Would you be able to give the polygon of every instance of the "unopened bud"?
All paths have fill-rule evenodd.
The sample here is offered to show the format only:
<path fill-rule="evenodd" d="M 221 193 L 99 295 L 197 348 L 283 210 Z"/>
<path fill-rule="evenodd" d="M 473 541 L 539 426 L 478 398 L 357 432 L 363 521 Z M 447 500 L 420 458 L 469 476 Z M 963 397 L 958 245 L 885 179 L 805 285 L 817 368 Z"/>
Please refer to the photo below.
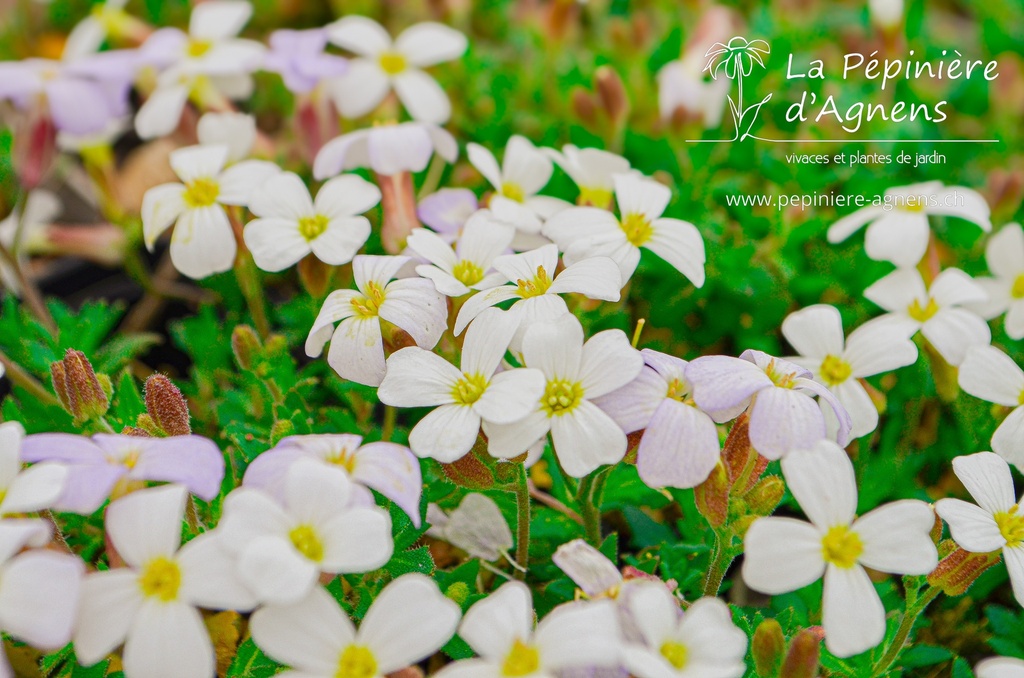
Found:
<path fill-rule="evenodd" d="M 615 125 L 624 123 L 629 113 L 630 103 L 623 83 L 617 72 L 611 66 L 605 65 L 598 68 L 595 74 L 595 87 L 602 106 Z"/>
<path fill-rule="evenodd" d="M 270 437 L 270 442 L 272 446 L 276 446 L 282 439 L 295 434 L 295 427 L 291 420 L 284 419 L 275 421 L 271 428 Z"/>
<path fill-rule="evenodd" d="M 44 107 L 34 106 L 14 136 L 14 146 L 12 152 L 12 160 L 15 166 L 17 175 L 22 187 L 26 192 L 35 189 L 47 178 L 55 164 L 58 152 L 56 141 L 57 130 L 49 113 Z"/>
<path fill-rule="evenodd" d="M 445 596 L 456 603 L 461 606 L 466 602 L 471 592 L 468 585 L 464 582 L 454 582 L 453 584 L 449 585 L 445 591 Z"/>
<path fill-rule="evenodd" d="M 719 527 L 725 524 L 728 517 L 729 507 L 729 484 L 727 472 L 723 464 L 719 461 L 705 481 L 694 489 L 694 496 L 697 509 L 708 521 L 712 527 Z"/>
<path fill-rule="evenodd" d="M 137 416 L 135 431 L 141 431 L 140 435 L 146 437 L 161 437 L 165 435 L 149 413 L 143 413 Z"/>
<path fill-rule="evenodd" d="M 231 346 L 236 361 L 241 368 L 247 370 L 251 370 L 262 351 L 262 343 L 256 331 L 250 325 L 239 325 L 234 328 L 231 337 Z"/>
<path fill-rule="evenodd" d="M 51 377 L 54 389 L 63 407 L 80 423 L 103 416 L 109 408 L 109 398 L 100 380 L 95 373 L 91 364 L 83 353 L 73 349 L 68 349 L 63 360 L 51 364 Z"/>
<path fill-rule="evenodd" d="M 815 678 L 818 674 L 820 651 L 820 640 L 812 630 L 804 629 L 797 633 L 793 638 L 779 674 L 779 678 Z"/>
<path fill-rule="evenodd" d="M 938 562 L 937 567 L 928 575 L 927 579 L 930 585 L 940 588 L 947 596 L 960 596 L 967 592 L 981 574 L 1000 561 L 1000 552 L 984 553 L 972 553 L 957 547 Z M 944 542 L 942 551 L 948 549 L 949 542 Z"/>
<path fill-rule="evenodd" d="M 741 415 L 734 423 L 723 447 L 723 456 L 727 469 L 730 484 L 735 492 L 742 495 L 746 493 L 755 485 L 767 466 L 768 460 L 757 453 L 750 442 L 749 435 L 749 421 L 747 415 Z"/>
<path fill-rule="evenodd" d="M 597 114 L 598 104 L 593 94 L 582 88 L 576 88 L 571 95 L 571 102 L 573 110 L 580 121 L 589 126 L 594 126 L 597 121 Z"/>
<path fill-rule="evenodd" d="M 297 268 L 300 281 L 308 293 L 315 298 L 320 298 L 325 295 L 330 281 L 331 268 L 319 259 L 316 255 L 311 253 L 299 261 Z"/>
<path fill-rule="evenodd" d="M 490 464 L 483 461 L 486 454 L 486 442 L 479 437 L 471 452 L 454 462 L 440 465 L 447 478 L 457 485 L 473 490 L 485 490 L 494 487 L 496 481 L 493 470 L 493 460 Z"/>
<path fill-rule="evenodd" d="M 765 619 L 756 629 L 751 642 L 751 651 L 757 674 L 761 678 L 773 678 L 777 676 L 781 667 L 786 647 L 786 641 L 780 624 L 774 619 Z"/>
<path fill-rule="evenodd" d="M 124 426 L 121 431 L 121 435 L 136 437 L 154 437 L 149 432 L 141 428 L 132 426 Z"/>
<path fill-rule="evenodd" d="M 780 476 L 770 475 L 758 481 L 744 497 L 749 509 L 758 516 L 769 516 L 777 507 L 785 494 L 785 484 Z"/>
<path fill-rule="evenodd" d="M 191 433 L 190 416 L 187 404 L 180 390 L 173 384 L 169 378 L 161 374 L 154 374 L 149 377 L 145 383 L 144 392 L 145 403 L 147 411 L 159 428 L 168 436 L 188 435 Z"/>

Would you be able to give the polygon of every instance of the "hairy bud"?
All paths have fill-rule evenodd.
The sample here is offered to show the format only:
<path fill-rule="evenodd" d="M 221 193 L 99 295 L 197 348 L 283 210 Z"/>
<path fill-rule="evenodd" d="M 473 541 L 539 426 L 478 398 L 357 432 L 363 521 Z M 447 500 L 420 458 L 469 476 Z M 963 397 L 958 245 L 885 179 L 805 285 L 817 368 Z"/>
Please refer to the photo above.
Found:
<path fill-rule="evenodd" d="M 765 619 L 756 629 L 752 639 L 751 652 L 757 673 L 760 678 L 773 678 L 777 676 L 781 667 L 786 647 L 786 641 L 780 624 L 774 619 Z"/>
<path fill-rule="evenodd" d="M 777 508 L 785 493 L 785 484 L 780 476 L 770 475 L 759 480 L 744 497 L 747 505 L 752 512 L 760 516 L 770 515 Z"/>
<path fill-rule="evenodd" d="M 100 378 L 96 374 L 91 364 L 82 352 L 72 349 L 68 349 L 63 360 L 51 363 L 51 378 L 54 389 L 64 409 L 75 418 L 76 422 L 81 423 L 104 416 L 109 408 L 109 397 Z M 109 389 L 109 378 L 107 384 Z"/>
<path fill-rule="evenodd" d="M 728 518 L 729 508 L 729 485 L 727 471 L 723 464 L 719 462 L 705 481 L 694 489 L 694 497 L 698 511 L 706 518 L 712 527 L 719 527 L 725 524 Z"/>
<path fill-rule="evenodd" d="M 619 125 L 624 123 L 629 113 L 630 104 L 627 92 L 620 76 L 611 66 L 605 65 L 598 68 L 595 74 L 595 87 L 602 107 L 614 124 Z"/>
<path fill-rule="evenodd" d="M 818 674 L 820 651 L 820 639 L 811 629 L 804 629 L 795 635 L 791 641 L 788 651 L 779 674 L 779 678 L 815 678 Z"/>
<path fill-rule="evenodd" d="M 967 592 L 981 574 L 1000 560 L 1000 552 L 986 553 L 971 553 L 957 546 L 951 540 L 941 544 L 940 553 L 947 551 L 948 555 L 942 558 L 935 569 L 927 577 L 929 584 L 938 587 L 948 596 L 960 596 Z"/>
<path fill-rule="evenodd" d="M 239 325 L 234 328 L 231 337 L 231 346 L 236 361 L 241 368 L 247 370 L 251 370 L 262 351 L 262 343 L 256 331 L 250 325 Z"/>
<path fill-rule="evenodd" d="M 173 384 L 169 378 L 161 374 L 154 374 L 147 379 L 144 388 L 144 396 L 146 408 L 148 413 L 159 428 L 168 436 L 188 435 L 191 433 L 190 416 L 187 404 L 180 390 Z"/>

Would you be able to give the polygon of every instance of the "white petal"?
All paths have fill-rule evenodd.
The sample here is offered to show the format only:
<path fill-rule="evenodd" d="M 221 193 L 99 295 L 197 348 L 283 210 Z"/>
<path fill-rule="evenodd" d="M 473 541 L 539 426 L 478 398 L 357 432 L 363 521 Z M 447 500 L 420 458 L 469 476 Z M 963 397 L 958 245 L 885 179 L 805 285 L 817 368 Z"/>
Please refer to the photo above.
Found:
<path fill-rule="evenodd" d="M 818 527 L 826 530 L 835 525 L 848 525 L 853 519 L 857 505 L 857 487 L 852 464 L 844 450 L 831 441 L 821 441 L 812 448 L 793 451 L 782 459 L 782 468 L 786 483 L 808 518 Z"/>
<path fill-rule="evenodd" d="M 313 201 L 305 184 L 297 175 L 291 172 L 279 172 L 264 181 L 260 190 L 255 192 L 249 206 L 250 211 L 258 217 L 267 218 L 278 218 L 290 221 L 294 221 L 314 214 Z"/>
<path fill-rule="evenodd" d="M 334 22 L 326 27 L 328 38 L 331 43 L 361 56 L 374 57 L 391 47 L 392 43 L 390 35 L 379 23 L 365 16 L 349 15 Z"/>
<path fill-rule="evenodd" d="M 178 602 L 167 603 L 146 601 L 139 609 L 125 644 L 123 659 L 125 674 L 135 676 L 151 676 L 155 678 L 214 678 L 216 670 L 214 652 L 207 629 L 198 611 L 189 605 Z"/>
<path fill-rule="evenodd" d="M 185 190 L 185 185 L 178 183 L 168 183 L 151 188 L 144 193 L 141 211 L 145 243 L 147 247 L 151 249 L 160 235 L 175 222 L 186 209 L 183 197 Z"/>
<path fill-rule="evenodd" d="M 527 452 L 529 448 L 547 435 L 551 425 L 551 421 L 544 412 L 538 409 L 516 423 L 508 425 L 491 424 L 485 421 L 482 427 L 488 439 L 488 451 L 491 456 L 499 458 L 512 458 Z"/>
<path fill-rule="evenodd" d="M 481 398 L 474 404 L 473 409 L 483 420 L 495 424 L 512 424 L 522 419 L 535 410 L 544 391 L 546 381 L 542 372 L 534 369 L 523 368 L 503 371 L 494 376 Z"/>
<path fill-rule="evenodd" d="M 842 242 L 866 224 L 873 220 L 886 214 L 881 205 L 868 205 L 842 218 L 829 227 L 827 238 L 830 243 Z"/>
<path fill-rule="evenodd" d="M 822 608 L 822 618 L 827 649 L 838 657 L 849 657 L 877 646 L 883 639 L 885 632 L 885 609 L 865 570 L 857 565 L 851 568 L 840 568 L 832 565 L 825 574 Z"/>
<path fill-rule="evenodd" d="M 381 193 L 377 186 L 356 175 L 341 175 L 326 182 L 318 191 L 315 201 L 316 211 L 332 219 L 362 214 L 378 204 L 381 198 Z"/>
<path fill-rule="evenodd" d="M 957 268 L 948 268 L 938 275 L 932 283 L 929 289 L 930 294 L 940 306 L 950 306 L 984 302 L 987 296 L 983 289 L 967 274 Z"/>
<path fill-rule="evenodd" d="M 991 440 L 992 450 L 1008 462 L 1012 464 L 1020 470 L 1024 468 L 1024 407 L 1017 407 L 1003 421 L 995 431 Z"/>
<path fill-rule="evenodd" d="M 458 258 L 450 245 L 431 230 L 423 228 L 415 228 L 409 236 L 407 242 L 409 249 L 430 262 L 449 274 L 458 262 Z"/>
<path fill-rule="evenodd" d="M 353 508 L 339 515 L 322 525 L 321 533 L 324 547 L 324 558 L 320 565 L 322 570 L 336 573 L 367 572 L 382 567 L 392 556 L 394 544 L 391 534 L 391 522 L 389 514 L 375 506 L 371 508 Z"/>
<path fill-rule="evenodd" d="M 826 437 L 826 431 L 824 419 L 818 406 L 808 394 L 792 389 L 769 387 L 758 392 L 750 412 L 750 441 L 758 453 L 770 459 L 778 459 L 796 450 L 805 448 Z"/>
<path fill-rule="evenodd" d="M 204 145 L 217 144 L 225 144 L 228 148 L 228 162 L 236 162 L 247 156 L 251 150 L 255 142 L 257 130 L 255 118 L 249 114 L 229 111 L 220 113 L 214 112 L 205 113 L 199 120 L 196 131 L 199 143 Z"/>
<path fill-rule="evenodd" d="M 501 170 L 493 154 L 489 150 L 478 144 L 471 142 L 467 145 L 467 156 L 470 162 L 484 177 L 494 188 L 500 191 L 502 187 L 502 175 Z"/>
<path fill-rule="evenodd" d="M 583 386 L 587 398 L 591 399 L 605 395 L 633 381 L 644 367 L 644 362 L 640 352 L 631 346 L 628 337 L 620 330 L 605 330 L 594 335 L 583 345 L 579 370 L 579 379 Z"/>
<path fill-rule="evenodd" d="M 977 664 L 975 671 L 977 678 L 1020 678 L 1024 677 L 1024 660 L 1008 657 L 991 657 Z"/>
<path fill-rule="evenodd" d="M 620 651 L 619 644 L 620 633 L 615 606 L 608 600 L 567 603 L 556 608 L 541 620 L 534 635 L 535 643 L 546 668 L 558 670 L 585 666 L 610 667 L 618 664 Z"/>
<path fill-rule="evenodd" d="M 56 650 L 70 641 L 78 607 L 80 587 L 84 567 L 80 558 L 45 550 L 34 550 L 21 554 L 4 565 L 0 579 L 0 626 L 7 634 L 41 649 Z"/>
<path fill-rule="evenodd" d="M 207 532 L 187 543 L 178 553 L 177 560 L 182 572 L 181 595 L 187 602 L 202 607 L 213 609 L 247 611 L 257 606 L 257 600 L 243 584 L 237 574 L 237 561 L 223 549 L 219 533 Z"/>
<path fill-rule="evenodd" d="M 461 367 L 463 372 L 470 375 L 477 374 L 487 378 L 493 375 L 505 354 L 511 340 L 520 323 L 518 311 L 503 311 L 499 309 L 489 308 L 480 313 L 477 317 L 478 322 L 474 322 L 466 332 L 461 359 Z"/>
<path fill-rule="evenodd" d="M 594 598 L 613 592 L 623 583 L 623 577 L 617 566 L 602 553 L 581 539 L 577 539 L 558 546 L 551 560 L 589 597 Z M 638 595 L 651 607 L 652 623 L 663 617 L 658 600 L 651 600 L 642 595 Z M 637 602 L 630 598 L 630 604 Z M 667 593 L 665 587 L 660 588 Z"/>
<path fill-rule="evenodd" d="M 958 382 L 961 388 L 969 394 L 986 401 L 1006 406 L 1016 407 L 1020 402 L 1020 398 L 1024 391 L 1024 373 L 1016 362 L 995 346 L 982 345 L 970 347 L 967 351 L 958 373 Z"/>
<path fill-rule="evenodd" d="M 989 452 L 983 452 L 955 458 L 952 463 L 954 471 L 978 505 L 991 513 L 1011 510 L 1012 506 L 1016 504 L 1012 476 L 1006 462 L 997 455 Z"/>
<path fill-rule="evenodd" d="M 416 342 L 419 347 L 429 349 L 434 347 L 447 327 L 447 303 L 445 297 L 436 290 L 432 282 L 422 279 L 408 278 L 392 282 L 386 289 L 385 299 L 378 310 L 381 318 L 405 330 Z"/>
<path fill-rule="evenodd" d="M 427 123 L 442 124 L 448 120 L 451 114 L 451 105 L 444 91 L 433 78 L 422 71 L 411 68 L 394 77 L 393 84 L 399 98 L 413 119 Z"/>
<path fill-rule="evenodd" d="M 355 628 L 334 599 L 324 588 L 318 586 L 299 602 L 288 605 L 267 605 L 254 613 L 249 623 L 253 639 L 259 647 L 271 657 L 280 662 L 317 675 L 327 676 L 335 674 L 340 654 L 354 639 Z"/>
<path fill-rule="evenodd" d="M 572 477 L 579 478 L 591 472 L 602 464 L 613 464 L 621 460 L 625 454 L 627 443 L 626 436 L 614 421 L 594 404 L 584 400 L 568 413 L 553 417 L 551 423 L 552 442 L 559 462 L 566 473 Z"/>
<path fill-rule="evenodd" d="M 988 238 L 985 254 L 987 265 L 993 275 L 1008 280 L 1015 280 L 1017 276 L 1024 272 L 1024 231 L 1019 224 L 1008 224 Z"/>
<path fill-rule="evenodd" d="M 373 317 L 364 319 L 352 317 L 344 320 L 333 334 L 328 355 L 328 362 L 341 377 L 369 386 L 379 386 L 386 372 L 386 367 L 379 318 Z"/>
<path fill-rule="evenodd" d="M 952 538 L 961 547 L 970 552 L 987 553 L 1003 547 L 1006 543 L 991 513 L 977 506 L 958 499 L 946 498 L 938 501 L 935 506 L 936 513 L 948 524 Z"/>
<path fill-rule="evenodd" d="M 874 431 L 878 425 L 879 415 L 876 405 L 860 382 L 855 379 L 850 379 L 832 388 L 837 399 L 850 416 L 851 421 L 850 438 L 854 439 L 862 437 Z M 821 400 L 819 404 L 825 418 L 830 438 L 834 439 L 838 433 L 839 425 L 832 406 Z"/>
<path fill-rule="evenodd" d="M 267 536 L 254 539 L 240 554 L 238 564 L 238 574 L 245 586 L 252 591 L 259 600 L 274 604 L 286 604 L 296 602 L 307 595 L 315 587 L 319 571 L 313 563 L 304 557 L 284 537 Z"/>
<path fill-rule="evenodd" d="M 532 631 L 534 614 L 530 589 L 520 582 L 507 582 L 485 598 L 475 603 L 466 613 L 459 627 L 459 635 L 480 655 L 485 658 L 500 661 L 504 659 L 516 639 L 523 641 L 529 640 Z"/>
<path fill-rule="evenodd" d="M 514 135 L 508 140 L 502 165 L 502 174 L 504 181 L 518 185 L 526 196 L 532 196 L 547 184 L 553 171 L 553 162 L 530 141 L 521 135 Z"/>
<path fill-rule="evenodd" d="M 756 590 L 771 596 L 796 590 L 818 580 L 825 571 L 820 532 L 809 523 L 789 518 L 759 518 L 752 523 L 744 538 L 744 559 L 742 569 L 742 576 L 747 585 Z"/>
<path fill-rule="evenodd" d="M 895 210 L 879 218 L 869 225 L 865 235 L 865 251 L 870 258 L 877 261 L 889 261 L 900 267 L 914 267 L 920 262 L 926 251 L 930 232 L 927 216 L 923 213 L 911 213 Z"/>
<path fill-rule="evenodd" d="M 65 466 L 54 463 L 42 463 L 30 467 L 17 474 L 11 483 L 5 488 L 6 492 L 0 502 L 0 515 L 30 513 L 51 507 L 57 502 L 64 490 L 68 475 L 68 470 Z"/>
<path fill-rule="evenodd" d="M 851 367 L 851 377 L 862 378 L 891 371 L 916 362 L 918 355 L 916 345 L 906 337 L 902 329 L 891 325 L 866 323 L 852 332 L 848 338 L 842 357 Z"/>
<path fill-rule="evenodd" d="M 228 167 L 219 177 L 220 191 L 217 201 L 221 204 L 247 206 L 254 196 L 263 190 L 263 185 L 279 173 L 280 169 L 277 165 L 271 162 L 256 160 L 244 160 Z"/>
<path fill-rule="evenodd" d="M 540 369 L 548 379 L 567 379 L 575 381 L 579 380 L 583 351 L 583 330 L 578 320 L 573 315 L 565 315 L 550 323 L 534 323 L 525 333 L 522 344 L 522 351 L 526 365 L 531 368 Z"/>
<path fill-rule="evenodd" d="M 935 523 L 935 515 L 931 507 L 924 502 L 916 500 L 903 500 L 887 504 L 873 510 L 856 520 L 850 528 L 860 537 L 864 549 L 859 559 L 862 564 L 876 570 L 897 574 L 922 575 L 930 573 L 938 563 L 936 547 L 929 534 Z"/>
<path fill-rule="evenodd" d="M 704 263 L 706 259 L 704 242 L 698 229 L 689 222 L 677 219 L 661 218 L 653 222 L 653 232 L 645 247 L 669 263 L 680 272 L 698 288 L 703 286 L 705 279 Z"/>
<path fill-rule="evenodd" d="M 211 146 L 191 146 L 174 150 L 170 153 L 169 161 L 173 170 L 183 182 L 187 183 L 197 179 L 209 179 L 218 176 L 226 163 L 227 155 L 227 147 L 223 145 L 213 145 Z"/>
<path fill-rule="evenodd" d="M 651 221 L 661 217 L 671 198 L 671 189 L 652 179 L 636 174 L 629 173 L 616 175 L 613 179 L 615 187 L 616 200 L 620 212 L 624 217 L 631 214 L 641 214 Z"/>
<path fill-rule="evenodd" d="M 668 487 L 687 488 L 694 487 L 705 481 L 720 458 L 720 445 L 716 426 L 709 416 L 695 408 L 671 399 L 663 398 L 641 439 L 637 452 L 637 470 L 644 483 L 651 487 Z"/>
<path fill-rule="evenodd" d="M 619 229 L 618 221 L 615 216 L 606 210 L 593 207 L 572 207 L 558 213 L 545 222 L 542 231 L 544 235 L 552 240 L 564 251 L 575 242 L 608 232 L 613 232 Z"/>
<path fill-rule="evenodd" d="M 311 329 L 304 346 L 307 356 L 315 358 L 320 356 L 324 345 L 330 340 L 335 330 L 333 323 L 352 316 L 356 313 L 351 302 L 362 295 L 354 290 L 337 290 L 328 295 Z"/>
<path fill-rule="evenodd" d="M 135 117 L 134 124 L 136 132 L 142 139 L 150 139 L 170 134 L 178 125 L 189 95 L 189 88 L 186 84 L 160 87 L 153 91 L 140 108 Z"/>
<path fill-rule="evenodd" d="M 457 336 L 484 310 L 502 302 L 519 297 L 515 287 L 510 285 L 503 285 L 476 293 L 464 302 L 457 317 L 454 329 Z"/>
<path fill-rule="evenodd" d="M 217 41 L 236 36 L 248 21 L 253 11 L 253 6 L 248 2 L 240 0 L 214 0 L 196 6 L 193 10 L 190 18 L 189 31 L 191 37 L 204 40 Z"/>
<path fill-rule="evenodd" d="M 216 205 L 187 211 L 178 220 L 171 240 L 170 253 L 172 261 L 181 273 L 194 279 L 202 279 L 214 274 L 230 270 L 234 264 L 237 248 L 234 234 L 223 207 Z"/>
<path fill-rule="evenodd" d="M 310 244 L 300 232 L 296 222 L 278 218 L 264 218 L 251 221 L 245 227 L 243 234 L 246 245 L 251 252 L 257 266 L 262 270 L 272 272 L 280 271 L 294 265 L 311 252 Z"/>
<path fill-rule="evenodd" d="M 377 658 L 379 673 L 386 674 L 411 665 L 434 653 L 453 636 L 460 619 L 460 607 L 443 595 L 433 580 L 421 574 L 414 573 L 401 576 L 388 585 L 376 598 L 363 619 L 358 632 L 358 642 L 367 646 Z"/>
<path fill-rule="evenodd" d="M 454 402 L 453 387 L 464 377 L 461 372 L 445 360 L 432 352 L 416 347 L 406 347 L 391 355 L 387 361 L 387 372 L 378 390 L 378 397 L 386 404 L 398 407 L 429 407 Z"/>
<path fill-rule="evenodd" d="M 593 257 L 570 265 L 558 274 L 548 290 L 548 294 L 560 294 L 570 292 L 579 293 L 592 299 L 599 299 L 607 301 L 618 301 L 620 297 L 621 279 L 619 268 L 612 260 L 606 257 Z"/>
<path fill-rule="evenodd" d="M 470 450 L 477 438 L 481 423 L 480 416 L 468 405 L 448 404 L 437 408 L 420 420 L 410 433 L 409 440 L 412 451 L 421 458 L 433 458 L 444 463 L 449 463 L 461 458 Z"/>
<path fill-rule="evenodd" d="M 1010 578 L 1013 591 L 1018 604 L 1024 605 L 1024 548 L 1019 546 L 1014 548 L 1003 548 L 1003 556 Z"/>
<path fill-rule="evenodd" d="M 914 269 L 898 269 L 872 284 L 864 292 L 864 297 L 887 311 L 903 313 L 912 302 L 917 300 L 923 303 L 927 303 L 927 292 L 921 274 Z"/>
<path fill-rule="evenodd" d="M 466 36 L 454 29 L 436 22 L 422 22 L 409 27 L 399 35 L 395 42 L 395 49 L 403 55 L 413 65 L 421 68 L 452 60 L 462 56 L 469 44 Z"/>
<path fill-rule="evenodd" d="M 150 559 L 158 557 L 172 557 L 180 545 L 187 490 L 176 484 L 136 491 L 114 502 L 106 509 L 106 530 L 116 549 L 125 562 L 135 567 L 143 567 Z"/>
<path fill-rule="evenodd" d="M 990 328 L 984 320 L 972 312 L 959 308 L 942 308 L 931 318 L 923 324 L 921 331 L 924 336 L 950 365 L 959 366 L 964 360 L 967 350 L 972 346 L 989 344 L 991 337 Z"/>
<path fill-rule="evenodd" d="M 133 626 L 136 613 L 142 603 L 141 591 L 138 585 L 136 572 L 122 568 L 88 575 L 82 582 L 81 595 L 74 639 L 75 651 L 81 665 L 88 666 L 97 663 L 123 642 L 129 630 Z"/>
<path fill-rule="evenodd" d="M 944 187 L 933 195 L 937 204 L 934 206 L 928 205 L 928 214 L 935 214 L 953 216 L 973 222 L 986 231 L 991 231 L 990 209 L 984 197 L 976 191 L 962 186 L 955 186 L 951 187 Z"/>
<path fill-rule="evenodd" d="M 820 359 L 828 355 L 842 356 L 844 347 L 844 339 L 841 316 L 834 306 L 819 304 L 802 309 L 787 316 L 782 325 L 782 332 L 787 341 L 800 355 Z"/>
<path fill-rule="evenodd" d="M 364 59 L 350 59 L 348 63 L 348 68 L 345 74 L 328 82 L 334 104 L 340 113 L 347 118 L 356 118 L 371 113 L 384 99 L 391 88 L 391 82 L 386 74 L 375 61 Z"/>

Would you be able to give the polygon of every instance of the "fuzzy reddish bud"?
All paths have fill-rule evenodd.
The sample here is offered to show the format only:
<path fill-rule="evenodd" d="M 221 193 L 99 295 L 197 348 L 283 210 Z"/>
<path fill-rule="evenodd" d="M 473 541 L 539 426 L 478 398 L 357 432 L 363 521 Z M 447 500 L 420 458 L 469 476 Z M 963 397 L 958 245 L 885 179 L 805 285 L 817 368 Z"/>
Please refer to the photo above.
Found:
<path fill-rule="evenodd" d="M 144 389 L 144 396 L 147 412 L 163 432 L 170 436 L 187 435 L 191 433 L 189 410 L 185 399 L 181 392 L 167 376 L 160 374 L 154 374 L 147 379 Z"/>
<path fill-rule="evenodd" d="M 947 596 L 960 596 L 967 592 L 981 574 L 1000 561 L 1000 552 L 984 553 L 971 553 L 955 545 L 950 541 L 946 541 L 940 548 L 940 553 L 947 550 L 949 554 L 942 558 L 935 569 L 927 577 L 929 584 L 940 588 Z"/>
<path fill-rule="evenodd" d="M 774 619 L 765 619 L 756 629 L 752 639 L 751 652 L 758 676 L 765 678 L 777 676 L 781 667 L 786 648 L 786 641 L 780 624 Z"/>
<path fill-rule="evenodd" d="M 101 417 L 109 410 L 109 397 L 102 381 L 96 374 L 90 362 L 82 352 L 72 349 L 68 349 L 63 360 L 51 364 L 51 378 L 54 389 L 63 407 L 80 423 Z"/>
<path fill-rule="evenodd" d="M 719 461 L 705 482 L 694 489 L 695 502 L 698 510 L 708 521 L 712 527 L 719 527 L 725 524 L 728 518 L 729 508 L 729 485 L 728 476 L 725 466 Z"/>
<path fill-rule="evenodd" d="M 815 678 L 818 674 L 821 640 L 811 629 L 804 629 L 795 635 L 790 643 L 789 649 L 779 673 L 780 678 Z"/>
<path fill-rule="evenodd" d="M 262 342 L 254 329 L 248 325 L 239 325 L 234 328 L 231 337 L 231 346 L 236 361 L 241 368 L 247 370 L 251 370 L 263 349 Z"/>
<path fill-rule="evenodd" d="M 770 475 L 758 481 L 744 497 L 746 503 L 750 510 L 759 516 L 768 516 L 777 508 L 785 493 L 785 484 L 780 476 Z"/>
<path fill-rule="evenodd" d="M 609 117 L 616 125 L 623 124 L 628 116 L 630 107 L 629 98 L 622 80 L 616 71 L 611 66 L 605 65 L 598 68 L 595 74 L 595 87 L 602 107 Z"/>

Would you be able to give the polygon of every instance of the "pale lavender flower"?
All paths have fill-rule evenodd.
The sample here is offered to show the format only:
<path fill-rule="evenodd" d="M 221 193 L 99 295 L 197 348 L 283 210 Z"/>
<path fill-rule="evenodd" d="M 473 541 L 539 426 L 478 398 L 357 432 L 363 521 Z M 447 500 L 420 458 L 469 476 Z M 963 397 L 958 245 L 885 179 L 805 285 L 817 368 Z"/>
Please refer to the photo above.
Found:
<path fill-rule="evenodd" d="M 347 434 L 317 434 L 285 437 L 273 448 L 261 454 L 248 466 L 243 481 L 244 485 L 261 489 L 280 499 L 284 497 L 286 471 L 296 460 L 306 458 L 315 460 L 344 471 L 353 482 L 353 498 L 363 504 L 374 505 L 371 488 L 392 501 L 408 515 L 416 528 L 421 525 L 420 500 L 422 489 L 421 471 L 418 460 L 408 447 L 388 442 L 376 442 L 362 445 L 362 436 Z"/>
<path fill-rule="evenodd" d="M 0 100 L 11 100 L 18 109 L 29 109 L 39 99 L 45 99 L 55 126 L 58 130 L 78 135 L 100 133 L 115 119 L 127 114 L 129 109 L 128 94 L 138 61 L 135 51 L 117 50 L 66 62 L 34 58 L 21 61 L 0 63 Z"/>
<path fill-rule="evenodd" d="M 321 28 L 305 30 L 282 29 L 274 31 L 269 38 L 270 50 L 265 56 L 264 69 L 281 75 L 285 85 L 292 93 L 304 94 L 313 90 L 321 81 L 340 76 L 345 73 L 348 67 L 348 60 L 340 56 L 324 52 L 327 42 L 327 31 Z"/>
<path fill-rule="evenodd" d="M 472 214 L 478 210 L 478 202 L 475 194 L 470 189 L 454 188 L 444 188 L 421 199 L 417 208 L 417 216 L 422 222 L 440 235 L 445 241 L 450 243 L 456 240 L 463 226 Z"/>
<path fill-rule="evenodd" d="M 686 366 L 685 375 L 693 387 L 692 394 L 695 404 L 719 422 L 728 421 L 746 410 L 750 417 L 749 428 L 751 444 L 758 453 L 770 459 L 777 459 L 793 450 L 810 448 L 819 441 L 827 438 L 826 422 L 823 413 L 814 399 L 815 394 L 831 407 L 838 420 L 837 442 L 844 447 L 849 441 L 851 422 L 849 414 L 828 389 L 814 381 L 810 371 L 795 364 L 755 350 L 746 350 L 737 358 L 722 356 L 707 356 L 696 359 Z"/>
<path fill-rule="evenodd" d="M 637 451 L 637 469 L 642 480 L 651 487 L 691 488 L 703 482 L 717 463 L 721 450 L 715 421 L 697 406 L 692 396 L 692 387 L 685 377 L 686 361 L 649 349 L 643 349 L 645 367 L 637 378 L 624 387 L 597 400 L 597 405 L 606 412 L 628 433 L 645 429 Z"/>
<path fill-rule="evenodd" d="M 151 481 L 182 484 L 199 498 L 209 501 L 218 495 L 225 468 L 223 455 L 214 442 L 206 438 L 194 435 L 154 438 L 109 434 L 99 434 L 89 437 L 60 433 L 46 433 L 27 436 L 22 445 L 22 458 L 29 462 L 52 461 L 66 466 L 68 472 L 66 489 L 54 507 L 60 511 L 90 514 L 98 509 L 121 481 Z"/>

